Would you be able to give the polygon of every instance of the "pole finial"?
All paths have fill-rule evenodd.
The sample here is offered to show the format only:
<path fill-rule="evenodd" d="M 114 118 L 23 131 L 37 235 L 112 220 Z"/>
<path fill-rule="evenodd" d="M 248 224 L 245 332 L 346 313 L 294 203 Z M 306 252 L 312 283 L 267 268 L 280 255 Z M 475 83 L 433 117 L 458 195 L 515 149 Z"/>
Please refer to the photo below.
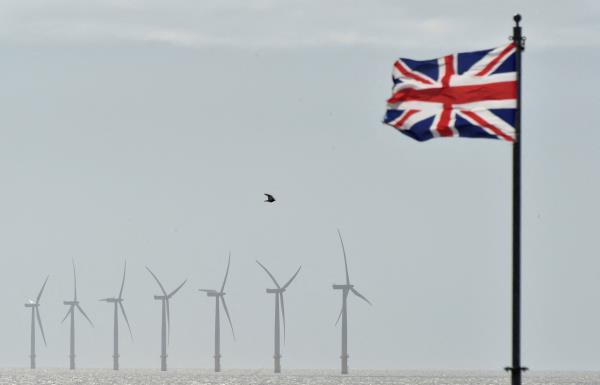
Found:
<path fill-rule="evenodd" d="M 515 22 L 517 27 L 518 25 L 519 27 L 519 24 L 522 18 L 520 14 L 515 14 L 517 15 L 514 15 L 513 19 Z"/>

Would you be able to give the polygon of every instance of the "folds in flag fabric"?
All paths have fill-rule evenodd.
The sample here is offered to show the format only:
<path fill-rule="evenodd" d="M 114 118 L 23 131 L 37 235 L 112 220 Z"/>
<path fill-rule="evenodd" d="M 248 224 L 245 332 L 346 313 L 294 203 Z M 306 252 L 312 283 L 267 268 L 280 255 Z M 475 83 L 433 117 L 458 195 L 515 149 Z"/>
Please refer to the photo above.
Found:
<path fill-rule="evenodd" d="M 392 95 L 387 102 L 387 111 L 383 122 L 416 140 L 423 141 L 438 137 L 462 137 L 499 139 L 511 142 L 515 140 L 515 119 L 517 104 L 516 63 L 514 42 L 506 45 L 492 49 L 473 52 L 452 54 L 434 60 L 422 60 L 400 59 L 395 62 L 392 75 L 393 83 Z"/>

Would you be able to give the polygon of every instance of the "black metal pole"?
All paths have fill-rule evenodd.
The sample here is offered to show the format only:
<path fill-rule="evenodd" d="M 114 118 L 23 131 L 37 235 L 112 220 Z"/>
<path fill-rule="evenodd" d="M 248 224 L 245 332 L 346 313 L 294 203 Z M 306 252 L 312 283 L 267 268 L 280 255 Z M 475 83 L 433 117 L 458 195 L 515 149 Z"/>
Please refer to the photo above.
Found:
<path fill-rule="evenodd" d="M 513 271 L 512 286 L 513 286 L 512 295 L 512 367 L 506 369 L 511 372 L 511 385 L 521 385 L 521 372 L 528 369 L 521 366 L 521 257 L 520 253 L 521 245 L 521 146 L 522 142 L 521 127 L 521 76 L 522 72 L 521 63 L 521 54 L 524 48 L 524 41 L 519 23 L 522 17 L 518 14 L 514 16 L 515 24 L 512 39 L 516 48 L 517 99 L 517 106 L 515 120 L 515 141 L 513 145 L 513 242 L 512 255 Z"/>

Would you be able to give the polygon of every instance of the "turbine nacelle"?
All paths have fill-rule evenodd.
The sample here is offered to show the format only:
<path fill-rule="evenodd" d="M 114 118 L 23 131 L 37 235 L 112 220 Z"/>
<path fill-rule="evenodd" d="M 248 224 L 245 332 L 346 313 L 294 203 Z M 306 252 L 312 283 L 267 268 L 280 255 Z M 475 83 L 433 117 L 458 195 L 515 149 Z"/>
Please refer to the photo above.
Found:
<path fill-rule="evenodd" d="M 65 305 L 76 306 L 79 304 L 79 301 L 63 301 L 64 306 Z"/>
<path fill-rule="evenodd" d="M 123 301 L 125 299 L 119 298 L 106 298 L 98 300 L 101 301 L 109 303 L 118 303 Z"/>
<path fill-rule="evenodd" d="M 199 291 L 204 292 L 205 292 L 208 297 L 221 297 L 225 295 L 227 293 L 223 292 L 224 291 L 219 292 L 213 289 L 199 289 Z"/>
<path fill-rule="evenodd" d="M 39 307 L 39 304 L 35 303 L 30 303 L 32 302 L 24 304 L 25 307 L 30 308 Z"/>
<path fill-rule="evenodd" d="M 157 300 L 163 300 L 168 299 L 168 297 L 164 295 L 154 295 L 154 299 Z"/>
<path fill-rule="evenodd" d="M 334 290 L 351 290 L 354 286 L 355 285 L 349 284 L 333 284 L 332 286 Z"/>
<path fill-rule="evenodd" d="M 266 293 L 282 293 L 286 291 L 286 288 L 279 288 L 275 289 L 266 289 Z"/>

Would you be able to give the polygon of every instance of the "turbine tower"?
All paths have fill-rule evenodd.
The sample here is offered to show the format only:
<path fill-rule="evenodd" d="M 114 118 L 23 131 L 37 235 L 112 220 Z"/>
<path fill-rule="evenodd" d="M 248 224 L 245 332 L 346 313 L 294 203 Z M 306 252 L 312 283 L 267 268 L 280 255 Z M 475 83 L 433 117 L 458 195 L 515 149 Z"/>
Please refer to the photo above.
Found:
<path fill-rule="evenodd" d="M 175 294 L 187 281 L 187 279 L 182 282 L 175 290 L 168 294 L 155 274 L 147 267 L 146 268 L 155 280 L 161 289 L 162 295 L 154 295 L 154 300 L 160 300 L 162 305 L 162 313 L 161 336 L 161 371 L 167 371 L 167 338 L 170 338 L 170 310 L 169 301 Z"/>
<path fill-rule="evenodd" d="M 123 300 L 122 296 L 124 287 L 126 271 L 126 261 L 125 261 L 122 281 L 119 292 L 117 297 L 107 298 L 101 299 L 99 300 L 105 302 L 114 304 L 114 327 L 113 350 L 113 370 L 119 370 L 119 349 L 118 351 L 119 341 L 118 337 L 119 333 L 118 322 L 118 318 L 119 308 L 120 308 L 129 330 L 130 336 L 133 341 L 133 336 L 131 330 L 129 322 L 126 315 L 125 309 L 123 305 Z"/>
<path fill-rule="evenodd" d="M 199 289 L 199 291 L 205 292 L 208 297 L 215 297 L 215 331 L 214 364 L 214 372 L 221 372 L 221 367 L 220 360 L 221 356 L 220 351 L 220 304 L 222 303 L 224 309 L 231 329 L 234 340 L 235 340 L 235 334 L 230 316 L 224 297 L 225 294 L 224 289 L 228 276 L 230 264 L 230 254 L 229 254 L 227 267 L 226 269 L 225 276 L 220 291 L 212 290 L 214 289 Z"/>
<path fill-rule="evenodd" d="M 372 305 L 368 299 L 356 290 L 350 282 L 348 270 L 347 258 L 341 234 L 338 229 L 338 233 L 340 240 L 344 258 L 346 279 L 346 283 L 341 285 L 337 284 L 333 284 L 333 290 L 342 290 L 343 295 L 342 302 L 342 308 L 335 324 L 337 325 L 341 316 L 342 322 L 342 336 L 341 369 L 341 374 L 348 374 L 348 362 L 347 339 L 347 300 L 349 292 L 351 292 L 368 303 L 370 305 Z"/>
<path fill-rule="evenodd" d="M 46 344 L 46 340 L 39 311 L 40 299 L 41 297 L 49 277 L 47 277 L 43 284 L 36 298 L 35 302 L 31 300 L 23 306 L 27 308 L 31 308 L 31 319 L 30 360 L 30 369 L 36 369 L 35 339 L 36 335 L 35 330 L 36 319 L 42 335 L 45 346 Z"/>
<path fill-rule="evenodd" d="M 284 342 L 285 340 L 286 327 L 285 316 L 285 311 L 283 294 L 299 272 L 301 268 L 301 265 L 290 279 L 282 286 L 281 286 L 267 268 L 258 261 L 256 261 L 259 265 L 270 277 L 276 286 L 276 289 L 266 289 L 266 293 L 275 294 L 275 319 L 274 342 L 274 373 L 281 373 L 281 366 L 280 359 L 281 361 L 280 344 L 280 306 L 281 308 L 281 314 L 283 322 L 284 336 Z"/>
<path fill-rule="evenodd" d="M 81 307 L 77 298 L 77 285 L 75 267 L 74 261 L 73 261 L 74 291 L 74 297 L 72 301 L 63 301 L 64 304 L 69 306 L 69 309 L 65 316 L 61 322 L 62 324 L 70 314 L 70 356 L 69 354 L 70 362 L 70 366 L 69 366 L 71 370 L 75 369 L 75 309 L 77 308 L 81 313 L 88 321 L 93 328 L 94 325 L 90 319 Z"/>

